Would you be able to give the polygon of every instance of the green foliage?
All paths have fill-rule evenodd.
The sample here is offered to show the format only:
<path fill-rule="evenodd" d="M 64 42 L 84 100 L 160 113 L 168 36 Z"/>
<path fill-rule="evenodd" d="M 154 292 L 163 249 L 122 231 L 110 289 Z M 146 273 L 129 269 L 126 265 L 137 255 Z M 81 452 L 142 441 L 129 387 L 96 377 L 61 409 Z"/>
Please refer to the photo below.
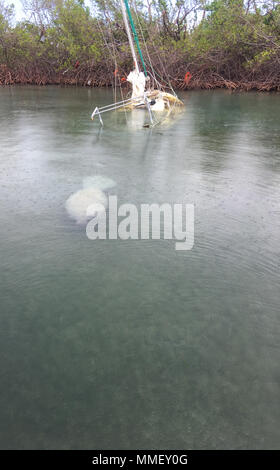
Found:
<path fill-rule="evenodd" d="M 58 5 L 55 11 L 55 16 L 54 23 L 47 33 L 47 45 L 54 56 L 56 51 L 61 59 L 61 67 L 73 67 L 76 60 L 84 61 L 90 58 L 97 59 L 101 56 L 96 43 L 97 38 L 95 32 L 95 21 L 90 15 L 89 9 L 84 4 L 83 0 L 68 0 Z"/>
<path fill-rule="evenodd" d="M 147 48 L 154 62 L 162 55 L 167 64 L 181 64 L 181 69 L 185 70 L 185 64 L 190 64 L 194 70 L 201 68 L 231 77 L 253 72 L 258 68 L 264 71 L 272 67 L 279 67 L 280 59 L 280 1 L 254 2 L 247 0 L 130 0 L 131 10 L 142 44 L 143 53 L 147 60 Z M 83 0 L 24 0 L 25 9 L 28 14 L 28 19 L 16 24 L 14 18 L 14 8 L 0 0 L 0 63 L 14 68 L 31 64 L 41 67 L 47 67 L 56 72 L 75 72 L 80 65 L 105 67 L 107 71 L 113 71 L 115 58 L 119 66 L 125 70 L 131 66 L 131 58 L 118 0 L 91 0 L 94 9 L 90 10 Z M 200 19 L 195 23 L 196 18 Z"/>
<path fill-rule="evenodd" d="M 216 48 L 231 49 L 241 44 L 245 44 L 249 34 L 248 29 L 242 20 L 244 13 L 242 7 L 239 2 L 234 2 L 230 0 L 216 0 L 210 4 L 208 8 L 211 13 L 197 28 L 194 34 L 194 40 L 196 40 L 201 51 L 204 52 Z"/>

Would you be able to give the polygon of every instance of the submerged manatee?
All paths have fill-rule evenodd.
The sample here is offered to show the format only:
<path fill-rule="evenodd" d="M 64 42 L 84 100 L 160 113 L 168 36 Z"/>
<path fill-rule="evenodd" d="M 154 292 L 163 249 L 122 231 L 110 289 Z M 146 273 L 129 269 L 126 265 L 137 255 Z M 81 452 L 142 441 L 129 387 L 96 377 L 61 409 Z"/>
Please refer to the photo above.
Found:
<path fill-rule="evenodd" d="M 79 224 L 85 223 L 96 214 L 95 213 L 99 212 L 102 208 L 106 209 L 108 201 L 107 200 L 107 196 L 99 188 L 93 187 L 88 187 L 78 191 L 70 196 L 67 200 L 65 204 L 66 209 L 70 217 L 74 219 Z"/>

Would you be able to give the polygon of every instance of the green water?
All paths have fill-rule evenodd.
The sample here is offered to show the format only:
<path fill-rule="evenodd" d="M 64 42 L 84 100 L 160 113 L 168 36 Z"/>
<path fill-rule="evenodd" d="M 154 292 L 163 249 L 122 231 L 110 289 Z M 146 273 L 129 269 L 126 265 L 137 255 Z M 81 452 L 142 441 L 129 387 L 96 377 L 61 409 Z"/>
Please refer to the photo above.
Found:
<path fill-rule="evenodd" d="M 111 102 L 111 92 L 104 90 L 20 87 L 0 89 L 0 248 L 1 270 L 0 297 L 1 304 L 0 355 L 1 384 L 0 391 L 0 448 L 37 449 L 93 449 L 166 448 L 171 449 L 280 448 L 280 316 L 279 312 L 280 154 L 280 96 L 272 94 L 230 94 L 223 91 L 182 93 L 187 109 L 173 124 L 151 130 L 141 128 L 142 111 L 138 116 L 139 124 L 130 117 L 126 126 L 124 113 L 106 116 L 104 129 L 100 133 L 98 123 L 88 119 L 95 105 Z M 118 241 L 89 241 L 84 227 L 69 219 L 64 204 L 70 194 L 81 189 L 83 178 L 96 174 L 113 179 L 117 184 L 109 193 L 117 195 L 120 203 L 195 203 L 195 244 L 192 251 L 176 252 L 173 240 Z"/>

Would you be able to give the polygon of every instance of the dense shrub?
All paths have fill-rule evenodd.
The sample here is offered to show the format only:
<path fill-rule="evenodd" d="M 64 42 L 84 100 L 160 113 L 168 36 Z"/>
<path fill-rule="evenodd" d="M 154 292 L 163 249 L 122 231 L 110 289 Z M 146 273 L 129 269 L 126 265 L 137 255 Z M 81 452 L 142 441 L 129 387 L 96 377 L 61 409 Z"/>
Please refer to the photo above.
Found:
<path fill-rule="evenodd" d="M 130 0 L 130 5 L 137 29 L 146 65 L 152 75 L 178 88 L 193 87 L 211 88 L 217 86 L 221 87 L 269 90 L 280 89 L 280 1 L 234 0 Z M 0 84 L 25 83 L 64 83 L 97 86 L 123 83 L 122 78 L 133 67 L 118 0 L 92 0 L 92 9 L 85 5 L 83 0 L 23 0 L 26 16 L 24 21 L 15 23 L 14 8 L 0 0 Z M 190 72 L 192 79 L 185 80 L 185 72 Z"/>

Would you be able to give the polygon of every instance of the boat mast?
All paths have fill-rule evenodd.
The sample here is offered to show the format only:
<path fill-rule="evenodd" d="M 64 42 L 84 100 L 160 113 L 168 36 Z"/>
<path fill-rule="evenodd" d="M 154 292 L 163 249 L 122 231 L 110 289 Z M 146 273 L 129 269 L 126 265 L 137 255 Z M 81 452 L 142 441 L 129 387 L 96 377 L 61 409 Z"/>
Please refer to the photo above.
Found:
<path fill-rule="evenodd" d="M 136 71 L 139 73 L 140 71 L 137 59 L 136 52 L 134 46 L 133 40 L 127 16 L 126 7 L 123 0 L 120 0 L 123 18 L 129 42 L 129 43 L 131 50 L 133 59 L 135 66 Z"/>

